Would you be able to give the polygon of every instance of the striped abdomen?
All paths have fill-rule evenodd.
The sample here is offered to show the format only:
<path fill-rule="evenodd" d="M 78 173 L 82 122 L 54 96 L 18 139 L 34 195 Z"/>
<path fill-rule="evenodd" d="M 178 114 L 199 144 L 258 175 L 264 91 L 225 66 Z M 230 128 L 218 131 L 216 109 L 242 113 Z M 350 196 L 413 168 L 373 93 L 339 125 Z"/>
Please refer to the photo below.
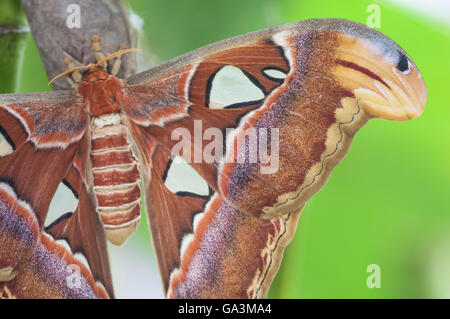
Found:
<path fill-rule="evenodd" d="M 120 113 L 112 113 L 92 118 L 92 133 L 91 156 L 94 188 L 98 203 L 97 210 L 102 219 L 108 240 L 114 244 L 119 245 L 123 244 L 130 235 L 135 231 L 140 219 L 140 179 L 137 159 L 127 137 L 128 132 L 126 126 L 122 124 Z"/>

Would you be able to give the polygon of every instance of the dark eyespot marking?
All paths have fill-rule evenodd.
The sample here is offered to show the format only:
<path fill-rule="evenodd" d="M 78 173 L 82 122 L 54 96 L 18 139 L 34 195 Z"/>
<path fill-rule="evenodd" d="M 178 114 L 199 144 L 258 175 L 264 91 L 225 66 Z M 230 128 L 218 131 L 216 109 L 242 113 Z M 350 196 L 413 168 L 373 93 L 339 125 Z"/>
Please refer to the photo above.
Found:
<path fill-rule="evenodd" d="M 408 70 L 409 68 L 409 64 L 408 59 L 404 54 L 400 53 L 400 58 L 396 66 L 399 71 L 404 72 Z"/>

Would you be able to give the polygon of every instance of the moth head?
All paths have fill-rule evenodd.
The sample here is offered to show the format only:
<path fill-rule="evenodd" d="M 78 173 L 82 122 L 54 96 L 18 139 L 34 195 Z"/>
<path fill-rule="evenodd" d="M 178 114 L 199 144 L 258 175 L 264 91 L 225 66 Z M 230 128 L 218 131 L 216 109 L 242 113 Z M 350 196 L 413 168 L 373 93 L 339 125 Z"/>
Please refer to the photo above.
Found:
<path fill-rule="evenodd" d="M 394 42 L 382 34 L 372 29 L 366 28 L 350 29 L 338 34 L 339 45 L 336 51 L 336 65 L 334 73 L 340 84 L 354 94 L 361 108 L 371 116 L 391 120 L 407 120 L 421 115 L 426 104 L 427 94 L 425 83 L 417 67 L 404 50 Z"/>
<path fill-rule="evenodd" d="M 100 71 L 104 72 L 106 78 L 109 73 L 105 71 L 101 70 L 103 65 L 105 65 L 106 62 L 115 58 L 119 58 L 123 54 L 131 52 L 140 51 L 140 50 L 136 48 L 130 49 L 122 49 L 100 60 L 95 63 L 88 64 L 87 66 L 72 67 L 65 71 L 59 74 L 52 78 L 48 84 L 49 85 L 57 79 L 65 75 L 69 75 L 75 72 L 83 70 L 87 70 L 86 74 L 90 74 L 95 72 L 102 73 Z M 70 59 L 66 58 L 66 64 L 70 65 Z M 113 66 L 113 70 L 112 74 L 117 73 L 118 70 L 114 70 L 115 66 Z M 120 67 L 120 63 L 118 63 L 118 67 Z"/>
<path fill-rule="evenodd" d="M 100 80 L 106 80 L 109 76 L 110 75 L 96 64 L 89 64 L 83 76 L 83 81 L 88 82 L 94 82 Z"/>

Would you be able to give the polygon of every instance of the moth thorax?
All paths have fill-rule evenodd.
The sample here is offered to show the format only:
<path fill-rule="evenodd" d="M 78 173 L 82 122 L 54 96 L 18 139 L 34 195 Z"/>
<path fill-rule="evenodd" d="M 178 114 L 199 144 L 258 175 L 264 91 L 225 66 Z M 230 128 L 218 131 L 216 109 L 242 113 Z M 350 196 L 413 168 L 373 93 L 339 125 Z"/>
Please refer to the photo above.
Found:
<path fill-rule="evenodd" d="M 94 189 L 97 200 L 97 211 L 102 219 L 108 240 L 117 246 L 124 243 L 130 235 L 134 233 L 139 223 L 141 206 L 140 199 L 140 179 L 137 159 L 128 139 L 128 129 L 122 122 L 121 114 L 118 112 L 94 117 L 91 123 L 92 136 L 91 147 L 91 157 Z"/>
<path fill-rule="evenodd" d="M 94 71 L 90 71 L 83 79 L 78 88 L 79 95 L 81 95 L 90 114 L 94 116 L 100 116 L 105 114 L 114 113 L 121 109 L 122 101 L 122 97 L 121 84 L 119 79 L 99 69 L 94 69 Z"/>

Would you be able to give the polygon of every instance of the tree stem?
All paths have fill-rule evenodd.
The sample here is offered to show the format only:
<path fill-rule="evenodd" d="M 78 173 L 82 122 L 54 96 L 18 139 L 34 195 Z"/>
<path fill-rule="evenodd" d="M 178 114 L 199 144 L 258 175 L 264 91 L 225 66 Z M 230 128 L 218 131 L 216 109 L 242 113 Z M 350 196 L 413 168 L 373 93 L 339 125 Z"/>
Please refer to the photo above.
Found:
<path fill-rule="evenodd" d="M 20 74 L 20 69 L 22 62 L 26 39 L 29 31 L 26 25 L 26 21 L 25 16 L 21 8 L 20 1 L 14 0 L 2 0 L 0 3 L 0 93 L 11 93 L 17 91 Z"/>

